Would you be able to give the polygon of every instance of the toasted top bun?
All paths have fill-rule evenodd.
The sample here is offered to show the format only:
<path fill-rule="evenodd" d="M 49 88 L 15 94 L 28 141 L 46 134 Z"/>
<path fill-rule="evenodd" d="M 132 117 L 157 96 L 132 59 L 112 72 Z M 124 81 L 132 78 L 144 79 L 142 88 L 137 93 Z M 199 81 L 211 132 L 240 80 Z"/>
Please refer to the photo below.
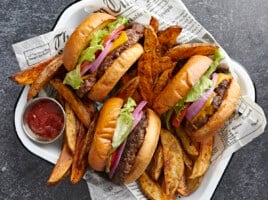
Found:
<path fill-rule="evenodd" d="M 195 55 L 188 59 L 188 60 L 184 66 L 180 70 L 172 79 L 169 83 L 163 90 L 156 99 L 153 105 L 153 109 L 160 115 L 166 112 L 169 108 L 173 107 L 176 103 L 182 99 L 193 86 L 201 77 L 207 70 L 212 63 L 213 61 L 209 57 L 200 55 Z"/>
<path fill-rule="evenodd" d="M 161 128 L 161 123 L 159 117 L 151 109 L 147 109 L 147 115 L 148 125 L 146 129 L 146 133 L 144 141 L 137 155 L 136 155 L 134 164 L 131 169 L 130 173 L 126 175 L 124 183 L 129 183 L 133 182 L 138 179 L 145 170 L 149 164 L 152 158 L 157 146 L 159 138 L 159 136 Z"/>
<path fill-rule="evenodd" d="M 65 68 L 69 71 L 73 70 L 76 66 L 78 60 L 82 51 L 86 48 L 90 40 L 91 40 L 93 31 L 103 29 L 109 23 L 115 20 L 116 19 L 115 17 L 105 13 L 93 13 L 86 18 L 82 21 L 71 35 L 66 44 L 63 51 L 63 61 Z"/>
<path fill-rule="evenodd" d="M 143 52 L 143 47 L 138 43 L 136 43 L 121 53 L 118 58 L 113 61 L 112 65 L 108 67 L 105 71 L 104 75 L 95 83 L 88 94 L 88 96 L 91 100 L 98 101 L 99 101 L 106 97 L 108 94 L 114 87 L 120 79 L 136 61 L 141 55 Z"/>
<path fill-rule="evenodd" d="M 240 97 L 240 87 L 238 83 L 233 79 L 232 80 L 227 90 L 226 90 L 223 101 L 217 111 L 210 117 L 208 122 L 206 124 L 196 131 L 192 132 L 185 130 L 190 137 L 194 140 L 199 142 L 209 137 L 214 135 L 224 124 L 230 117 L 234 111 L 237 105 L 238 101 Z"/>
<path fill-rule="evenodd" d="M 110 98 L 104 103 L 99 116 L 95 131 L 94 136 L 88 156 L 88 162 L 91 167 L 95 170 L 100 171 L 104 171 L 105 169 L 108 158 L 108 153 L 111 148 L 112 140 L 114 133 L 114 132 L 116 125 L 116 121 L 119 115 L 121 107 L 123 106 L 123 99 L 119 98 Z"/>

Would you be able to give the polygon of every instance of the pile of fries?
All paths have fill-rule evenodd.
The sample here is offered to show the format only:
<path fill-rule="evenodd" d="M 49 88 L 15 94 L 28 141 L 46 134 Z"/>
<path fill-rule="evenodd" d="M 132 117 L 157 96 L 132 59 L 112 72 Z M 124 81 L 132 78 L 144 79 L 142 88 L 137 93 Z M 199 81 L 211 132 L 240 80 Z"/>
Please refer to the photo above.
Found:
<path fill-rule="evenodd" d="M 176 199 L 178 195 L 183 196 L 188 196 L 198 188 L 202 181 L 205 173 L 210 165 L 210 161 L 212 153 L 213 143 L 213 139 L 212 137 L 198 144 L 192 142 L 182 130 L 178 128 L 175 132 L 176 135 L 169 131 L 162 129 L 160 135 L 160 141 L 151 162 L 146 171 L 139 179 L 139 181 L 141 188 L 147 197 L 151 199 Z"/>
<path fill-rule="evenodd" d="M 79 98 L 74 90 L 68 86 L 63 84 L 63 78 L 67 72 L 63 66 L 62 55 L 58 55 L 46 61 L 23 71 L 14 74 L 10 76 L 13 81 L 21 85 L 30 85 L 27 101 L 33 98 L 48 84 L 52 85 L 56 89 L 58 93 L 56 97 L 65 109 L 66 117 L 66 124 L 61 153 L 48 180 L 49 185 L 56 184 L 68 175 L 70 178 L 70 182 L 74 184 L 81 180 L 86 170 L 88 153 L 93 136 L 98 113 L 94 106 L 94 102 L 86 98 Z M 178 195 L 187 196 L 197 189 L 201 183 L 205 173 L 209 166 L 212 153 L 213 141 L 213 137 L 201 143 L 195 143 L 179 128 L 173 131 L 161 130 L 160 139 L 159 143 L 152 160 L 146 171 L 139 179 L 140 186 L 145 195 L 151 199 L 175 199 Z M 120 80 L 120 87 L 112 96 L 122 97 L 125 101 L 130 96 L 135 99 L 137 103 L 142 100 L 146 100 L 149 107 L 171 79 L 173 70 L 187 59 L 195 54 L 204 55 L 212 55 L 218 47 L 213 44 L 203 43 L 181 44 L 176 44 L 176 40 L 183 28 L 177 26 L 171 26 L 163 30 L 159 31 L 159 25 L 157 19 L 152 17 L 149 25 L 145 27 L 144 40 L 144 52 L 138 61 Z"/>

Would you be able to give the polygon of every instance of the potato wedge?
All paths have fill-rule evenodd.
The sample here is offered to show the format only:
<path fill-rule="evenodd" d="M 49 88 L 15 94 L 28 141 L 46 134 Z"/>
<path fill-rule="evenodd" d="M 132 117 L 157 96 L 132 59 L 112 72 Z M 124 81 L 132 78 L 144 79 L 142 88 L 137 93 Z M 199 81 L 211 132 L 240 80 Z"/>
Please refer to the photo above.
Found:
<path fill-rule="evenodd" d="M 180 195 L 185 196 L 187 196 L 189 194 L 189 190 L 187 186 L 185 174 L 183 174 L 183 176 L 179 183 L 179 185 L 177 191 Z"/>
<path fill-rule="evenodd" d="M 177 61 L 185 59 L 190 57 L 194 55 L 213 55 L 215 52 L 219 47 L 217 45 L 210 43 L 189 43 L 185 44 L 181 44 L 174 47 L 168 50 L 165 54 L 166 56 L 170 57 L 173 61 L 177 62 Z"/>
<path fill-rule="evenodd" d="M 57 183 L 61 181 L 65 176 L 65 175 L 71 167 L 73 160 L 72 154 L 69 148 L 68 149 L 68 144 L 65 142 L 64 142 L 62 150 L 58 159 L 52 171 L 47 183 L 49 184 L 47 185 L 52 185 Z"/>
<path fill-rule="evenodd" d="M 156 82 L 153 90 L 154 92 L 154 96 L 157 97 L 165 87 L 171 79 L 170 77 L 171 77 L 172 72 L 174 68 L 174 67 L 171 68 L 166 70 L 161 74 Z"/>
<path fill-rule="evenodd" d="M 154 29 L 155 33 L 157 33 L 159 28 L 159 23 L 157 19 L 158 18 L 156 18 L 153 16 L 151 16 L 150 23 L 149 23 L 152 28 Z"/>
<path fill-rule="evenodd" d="M 137 76 L 137 68 L 133 68 L 135 69 L 131 69 L 128 71 L 121 77 L 120 84 L 123 85 L 127 84 L 129 81 Z"/>
<path fill-rule="evenodd" d="M 182 149 L 183 153 L 183 158 L 185 165 L 189 171 L 192 171 L 193 165 L 193 161 L 190 157 L 184 150 L 185 149 Z"/>
<path fill-rule="evenodd" d="M 141 95 L 137 89 L 133 94 L 132 97 L 135 101 L 138 105 L 143 99 Z"/>
<path fill-rule="evenodd" d="M 155 181 L 159 181 L 158 180 L 162 172 L 163 166 L 164 166 L 163 151 L 161 144 L 158 144 L 158 146 L 154 154 L 149 166 L 148 165 L 147 171 L 148 175 Z"/>
<path fill-rule="evenodd" d="M 31 84 L 36 80 L 39 75 L 49 63 L 55 59 L 55 57 L 54 57 L 52 58 L 51 58 L 35 65 L 31 67 L 24 70 L 23 70 L 11 75 L 9 78 L 16 83 L 22 85 L 27 85 Z"/>
<path fill-rule="evenodd" d="M 70 150 L 74 155 L 75 149 L 77 134 L 76 119 L 77 121 L 75 114 L 70 105 L 67 101 L 65 104 L 65 115 L 66 119 L 65 134 L 66 141 Z"/>
<path fill-rule="evenodd" d="M 176 128 L 175 132 L 178 137 L 180 140 L 185 150 L 189 155 L 196 156 L 199 154 L 198 148 L 188 135 L 187 135 L 185 131 L 179 127 L 177 128 Z"/>
<path fill-rule="evenodd" d="M 200 153 L 196 161 L 195 161 L 193 169 L 191 175 L 187 178 L 191 179 L 195 179 L 197 177 L 199 177 L 205 174 L 210 165 L 212 153 L 213 147 L 213 137 L 211 137 L 207 139 L 206 140 L 201 142 L 200 147 Z"/>
<path fill-rule="evenodd" d="M 131 97 L 137 89 L 139 84 L 139 76 L 137 76 L 135 77 L 130 80 L 125 84 L 116 92 L 115 96 L 119 97 L 125 100 L 123 101 L 126 101 L 128 97 Z"/>
<path fill-rule="evenodd" d="M 149 199 L 154 200 L 168 200 L 170 199 L 164 192 L 157 182 L 155 182 L 152 180 L 150 178 L 145 171 L 139 178 L 138 180 L 141 188 L 143 192 Z"/>
<path fill-rule="evenodd" d="M 60 55 L 54 58 L 40 73 L 38 76 L 31 85 L 27 96 L 27 100 L 29 100 L 36 96 L 41 89 L 48 83 L 60 68 L 62 65 L 63 64 L 62 55 Z"/>
<path fill-rule="evenodd" d="M 164 168 L 164 179 L 166 188 L 165 189 L 165 193 L 169 195 L 173 195 L 176 194 L 178 188 L 183 178 L 184 172 L 184 165 L 182 149 L 179 142 L 175 136 L 169 131 L 162 129 L 160 135 L 161 143 L 163 148 Z"/>
<path fill-rule="evenodd" d="M 90 113 L 88 113 L 87 109 L 83 103 L 75 93 L 67 86 L 63 84 L 61 80 L 57 79 L 54 79 L 50 81 L 50 83 L 64 98 L 69 103 L 71 107 L 75 113 L 78 119 L 83 123 L 85 127 L 89 127 L 89 126 L 91 119 Z"/>
<path fill-rule="evenodd" d="M 144 100 L 148 101 L 148 105 L 151 105 L 153 100 L 153 81 L 151 71 L 153 56 L 152 52 L 146 52 L 144 53 L 143 53 L 138 62 L 138 67 L 139 85 L 139 89 L 140 93 Z"/>
<path fill-rule="evenodd" d="M 94 136 L 94 133 L 98 117 L 98 114 L 95 114 L 93 120 L 92 120 L 88 129 L 86 133 L 86 134 L 85 138 L 81 146 L 81 150 L 78 156 L 78 161 L 77 161 L 79 164 L 83 162 L 84 157 L 88 157 L 87 155 L 91 146 L 92 141 Z"/>
<path fill-rule="evenodd" d="M 186 184 L 187 182 L 188 194 L 186 195 L 189 195 L 194 192 L 194 191 L 198 189 L 198 188 L 201 184 L 203 180 L 204 176 L 201 176 L 197 177 L 193 179 L 187 179 Z"/>
<path fill-rule="evenodd" d="M 149 25 L 149 26 L 146 27 L 144 33 L 144 45 L 143 45 L 145 53 L 146 52 L 151 52 L 153 56 L 154 55 L 157 53 L 159 47 L 159 43 L 156 32 L 155 32 L 154 28 Z"/>
<path fill-rule="evenodd" d="M 96 109 L 94 105 L 94 103 L 91 99 L 90 101 L 87 97 L 85 97 L 81 99 L 83 104 L 84 104 L 85 107 L 90 116 L 91 120 L 94 115 Z"/>
<path fill-rule="evenodd" d="M 87 164 L 87 158 L 85 155 L 80 163 L 79 161 L 79 156 L 83 147 L 84 141 L 85 143 L 86 131 L 82 123 L 79 124 L 79 129 L 76 142 L 75 150 L 73 158 L 73 162 L 71 171 L 70 182 L 73 184 L 75 184 L 79 182 L 82 178 L 85 172 Z"/>
<path fill-rule="evenodd" d="M 152 65 L 152 76 L 154 76 L 163 72 L 168 69 L 172 68 L 176 65 L 175 64 L 171 59 L 171 58 L 167 56 L 162 56 L 164 57 L 154 57 L 154 59 Z"/>
<path fill-rule="evenodd" d="M 177 37 L 178 37 L 182 30 L 183 29 L 179 26 L 175 25 L 171 26 L 170 26 L 163 30 L 158 32 L 157 34 L 159 42 L 160 47 L 160 51 L 161 51 L 160 55 L 164 55 L 168 49 L 169 49 L 174 45 L 176 44 Z"/>

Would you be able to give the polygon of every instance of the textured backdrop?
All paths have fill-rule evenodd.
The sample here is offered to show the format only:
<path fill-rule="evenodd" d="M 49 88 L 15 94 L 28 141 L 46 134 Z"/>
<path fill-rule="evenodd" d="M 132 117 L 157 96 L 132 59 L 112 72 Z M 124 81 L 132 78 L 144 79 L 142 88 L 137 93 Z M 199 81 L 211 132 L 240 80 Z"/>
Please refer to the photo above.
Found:
<path fill-rule="evenodd" d="M 0 150 L 0 199 L 89 199 L 88 189 L 84 181 L 72 187 L 67 180 L 54 187 L 47 187 L 46 183 L 53 166 L 47 162 L 35 156 L 25 149 L 17 137 L 14 126 L 14 109 L 22 87 L 16 85 L 8 79 L 9 75 L 19 70 L 11 45 L 16 42 L 50 31 L 64 8 L 72 2 L 71 0 L 49 0 L 43 1 L 13 0 L 0 0 L 0 7 L 0 67 Z M 215 38 L 219 42 L 232 58 L 243 64 L 248 71 L 255 84 L 257 91 L 257 101 L 264 109 L 265 113 L 268 113 L 268 16 L 268 0 L 262 0 L 252 1 L 248 0 L 183 0 L 190 11 L 196 18 Z M 267 129 L 264 134 L 242 149 L 235 153 L 212 199 L 268 199 L 268 138 Z"/>

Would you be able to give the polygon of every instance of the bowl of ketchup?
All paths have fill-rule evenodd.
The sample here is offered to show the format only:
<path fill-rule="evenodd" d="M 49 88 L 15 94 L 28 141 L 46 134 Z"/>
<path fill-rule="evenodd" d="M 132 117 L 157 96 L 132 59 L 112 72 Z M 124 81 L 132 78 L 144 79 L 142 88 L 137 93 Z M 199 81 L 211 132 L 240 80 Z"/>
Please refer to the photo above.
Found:
<path fill-rule="evenodd" d="M 49 143 L 53 142 L 59 138 L 62 134 L 65 128 L 65 114 L 64 110 L 62 106 L 59 102 L 52 98 L 48 97 L 39 97 L 33 99 L 26 104 L 23 114 L 22 119 L 22 125 L 25 132 L 29 138 L 36 142 L 43 143 Z"/>

